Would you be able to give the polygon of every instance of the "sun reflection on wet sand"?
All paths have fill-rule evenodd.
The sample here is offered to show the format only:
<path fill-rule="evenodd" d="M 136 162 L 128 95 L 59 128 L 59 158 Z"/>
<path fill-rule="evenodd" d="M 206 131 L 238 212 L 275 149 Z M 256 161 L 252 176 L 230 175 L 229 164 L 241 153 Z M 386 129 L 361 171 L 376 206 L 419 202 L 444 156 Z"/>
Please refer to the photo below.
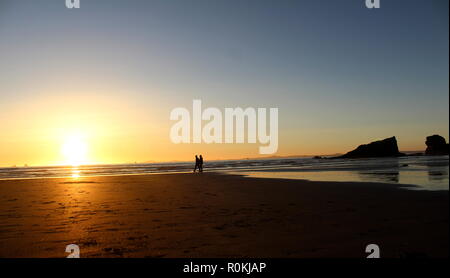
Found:
<path fill-rule="evenodd" d="M 79 167 L 73 167 L 71 171 L 71 177 L 77 179 L 75 178 L 79 178 L 80 176 L 81 171 L 77 168 Z"/>

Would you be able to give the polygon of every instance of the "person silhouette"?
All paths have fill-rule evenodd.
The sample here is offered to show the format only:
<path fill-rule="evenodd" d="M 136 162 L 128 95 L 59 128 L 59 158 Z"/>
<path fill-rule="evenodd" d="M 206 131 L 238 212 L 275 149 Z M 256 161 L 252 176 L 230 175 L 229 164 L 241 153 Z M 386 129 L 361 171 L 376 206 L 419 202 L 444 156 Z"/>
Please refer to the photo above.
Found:
<path fill-rule="evenodd" d="M 202 155 L 200 155 L 199 162 L 199 172 L 203 172 L 203 159 Z"/>
<path fill-rule="evenodd" d="M 193 170 L 194 174 L 198 168 L 200 172 L 200 161 L 197 155 L 195 155 L 195 164 L 194 171 Z"/>

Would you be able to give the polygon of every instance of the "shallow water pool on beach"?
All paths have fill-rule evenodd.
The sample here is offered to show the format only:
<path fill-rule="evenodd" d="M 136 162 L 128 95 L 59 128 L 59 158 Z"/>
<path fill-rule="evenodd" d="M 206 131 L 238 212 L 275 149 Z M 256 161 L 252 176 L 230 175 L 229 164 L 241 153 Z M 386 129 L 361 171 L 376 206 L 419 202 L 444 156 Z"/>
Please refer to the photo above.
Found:
<path fill-rule="evenodd" d="M 315 181 L 361 182 L 375 182 L 410 185 L 417 185 L 409 189 L 422 190 L 449 190 L 449 156 L 409 156 L 411 157 L 389 158 L 355 159 L 337 159 L 302 167 L 290 167 L 262 169 L 247 171 L 246 170 L 229 172 L 252 177 L 267 178 L 301 179 Z"/>

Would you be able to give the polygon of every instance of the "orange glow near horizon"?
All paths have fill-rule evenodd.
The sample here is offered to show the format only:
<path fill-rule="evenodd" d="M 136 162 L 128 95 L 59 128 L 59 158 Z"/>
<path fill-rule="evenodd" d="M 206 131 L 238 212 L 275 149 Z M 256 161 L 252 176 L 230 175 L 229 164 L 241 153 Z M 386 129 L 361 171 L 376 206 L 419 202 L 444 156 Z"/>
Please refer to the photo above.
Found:
<path fill-rule="evenodd" d="M 132 97 L 119 96 L 119 89 L 108 88 L 108 90 L 89 91 L 85 88 L 69 92 L 63 88 L 54 88 L 42 91 L 50 92 L 65 91 L 64 95 L 53 93 L 36 93 L 36 97 L 19 102 L 10 103 L 7 110 L 0 111 L 10 120 L 2 123 L 2 135 L 0 139 L 0 167 L 20 166 L 24 165 L 33 166 L 59 165 L 76 166 L 88 164 L 102 164 L 191 161 L 195 154 L 201 154 L 208 160 L 240 159 L 268 157 L 258 154 L 258 144 L 172 144 L 169 137 L 170 128 L 173 123 L 168 119 L 171 108 L 182 105 L 157 100 L 154 105 L 139 102 Z M 425 137 L 432 134 L 441 134 L 445 136 L 448 130 L 437 124 L 421 128 L 406 125 L 401 130 L 396 126 L 366 126 L 355 129 L 308 127 L 299 122 L 292 122 L 288 119 L 281 118 L 279 134 L 279 150 L 274 156 L 313 155 L 327 155 L 347 152 L 362 144 L 396 135 L 400 150 L 405 151 L 409 150 L 418 151 L 425 149 Z M 290 129 L 282 128 L 288 124 L 295 126 Z"/>

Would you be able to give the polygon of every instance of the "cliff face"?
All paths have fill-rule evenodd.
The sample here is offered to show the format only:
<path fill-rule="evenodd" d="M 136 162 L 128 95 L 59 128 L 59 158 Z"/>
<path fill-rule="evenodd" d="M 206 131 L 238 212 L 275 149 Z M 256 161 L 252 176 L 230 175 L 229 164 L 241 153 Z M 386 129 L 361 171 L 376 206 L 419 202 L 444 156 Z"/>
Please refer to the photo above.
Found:
<path fill-rule="evenodd" d="M 338 158 L 358 158 L 381 157 L 385 157 L 402 156 L 405 154 L 400 153 L 398 149 L 397 141 L 395 137 L 391 137 L 383 140 L 371 142 L 371 143 L 358 146 L 356 149 L 349 152 L 343 155 Z"/>
<path fill-rule="evenodd" d="M 426 137 L 426 141 L 425 143 L 427 146 L 425 153 L 427 155 L 448 155 L 449 153 L 449 146 L 446 142 L 445 138 L 441 136 L 437 135 L 434 135 Z"/>

